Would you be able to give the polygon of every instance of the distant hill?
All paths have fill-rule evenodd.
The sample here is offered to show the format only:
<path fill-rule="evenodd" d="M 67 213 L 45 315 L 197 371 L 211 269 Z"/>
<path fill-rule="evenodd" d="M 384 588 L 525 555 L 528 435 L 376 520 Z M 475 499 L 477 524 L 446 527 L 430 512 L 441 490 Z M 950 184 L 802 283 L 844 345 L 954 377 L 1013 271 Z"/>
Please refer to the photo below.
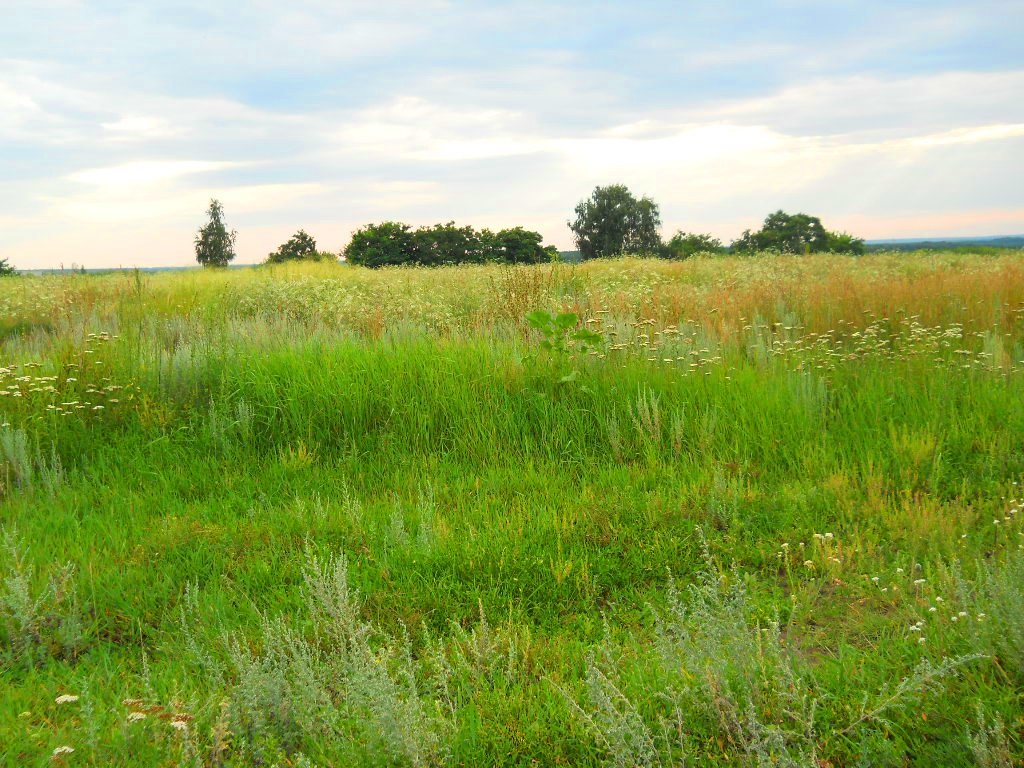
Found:
<path fill-rule="evenodd" d="M 959 250 L 977 248 L 1024 248 L 1024 235 L 1010 235 L 1008 236 L 973 237 L 958 237 L 938 239 L 904 239 L 870 240 L 866 241 L 867 251 L 872 252 L 882 251 L 943 250 Z"/>

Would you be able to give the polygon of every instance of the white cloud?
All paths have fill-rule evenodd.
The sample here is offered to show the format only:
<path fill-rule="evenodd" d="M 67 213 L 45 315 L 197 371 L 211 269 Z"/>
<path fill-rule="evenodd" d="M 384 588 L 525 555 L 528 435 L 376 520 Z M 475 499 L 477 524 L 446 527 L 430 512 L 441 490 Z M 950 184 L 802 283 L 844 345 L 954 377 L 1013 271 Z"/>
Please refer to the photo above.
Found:
<path fill-rule="evenodd" d="M 915 226 L 937 212 L 961 211 L 1001 229 L 1024 229 L 1019 175 L 1024 172 L 1024 70 L 950 71 L 918 54 L 934 39 L 947 46 L 989 24 L 975 9 L 943 7 L 923 15 L 917 6 L 882 10 L 869 26 L 876 34 L 837 34 L 815 45 L 786 36 L 681 42 L 672 7 L 650 4 L 651 30 L 602 27 L 595 9 L 533 0 L 485 6 L 411 0 L 372 6 L 356 2 L 258 0 L 243 7 L 158 1 L 111 11 L 90 3 L 12 3 L 27 30 L 44 22 L 60 46 L 31 53 L 16 33 L 0 31 L 8 58 L 0 60 L 0 159 L 10 171 L 0 183 L 0 255 L 24 262 L 26 242 L 48 249 L 63 232 L 77 232 L 81 260 L 124 259 L 109 248 L 135 249 L 120 232 L 178 232 L 176 263 L 191 261 L 190 238 L 211 196 L 223 200 L 232 226 L 263 234 L 239 243 L 260 259 L 268 242 L 304 225 L 399 218 L 414 224 L 453 219 L 481 226 L 532 225 L 557 245 L 569 245 L 565 217 L 596 184 L 621 182 L 661 203 L 666 226 L 709 229 L 729 239 L 776 207 L 796 206 L 870 230 L 872 220 L 893 227 Z M 710 4 L 697 4 L 682 15 L 699 24 L 723 12 Z M 904 44 L 913 48 L 902 74 L 885 66 Z M 779 13 L 812 14 L 816 5 L 786 1 Z M 608 10 L 605 17 L 628 24 L 630 13 Z M 723 84 L 722 71 L 745 80 Z"/>
<path fill-rule="evenodd" d="M 188 161 L 164 161 L 155 160 L 131 162 L 115 166 L 96 168 L 74 172 L 67 177 L 70 181 L 93 186 L 108 188 L 130 188 L 134 190 L 191 175 L 238 167 L 243 164 L 230 162 Z"/>
<path fill-rule="evenodd" d="M 180 135 L 183 131 L 164 118 L 130 113 L 119 116 L 117 120 L 101 123 L 101 127 L 114 139 L 120 141 L 144 141 L 168 138 Z"/>
<path fill-rule="evenodd" d="M 803 82 L 762 97 L 728 102 L 687 113 L 693 116 L 775 126 L 782 130 L 847 135 L 863 132 L 878 132 L 889 136 L 910 135 L 924 131 L 949 130 L 965 126 L 1007 122 L 1024 122 L 1024 104 L 1017 95 L 1024 92 L 1024 69 L 999 72 L 949 72 L 900 78 L 888 78 L 861 75 Z"/>

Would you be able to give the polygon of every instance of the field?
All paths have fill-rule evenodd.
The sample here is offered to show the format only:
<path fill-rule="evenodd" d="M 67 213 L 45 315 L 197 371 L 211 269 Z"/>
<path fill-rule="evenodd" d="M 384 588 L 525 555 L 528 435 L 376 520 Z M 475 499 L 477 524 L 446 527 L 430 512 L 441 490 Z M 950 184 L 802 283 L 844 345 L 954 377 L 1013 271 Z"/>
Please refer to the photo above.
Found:
<path fill-rule="evenodd" d="M 1014 766 L 1024 762 L 1024 260 L 1011 252 L 599 261 L 578 265 L 369 270 L 330 264 L 224 271 L 23 277 L 0 280 L 0 743 L 6 765 L 501 765 Z"/>

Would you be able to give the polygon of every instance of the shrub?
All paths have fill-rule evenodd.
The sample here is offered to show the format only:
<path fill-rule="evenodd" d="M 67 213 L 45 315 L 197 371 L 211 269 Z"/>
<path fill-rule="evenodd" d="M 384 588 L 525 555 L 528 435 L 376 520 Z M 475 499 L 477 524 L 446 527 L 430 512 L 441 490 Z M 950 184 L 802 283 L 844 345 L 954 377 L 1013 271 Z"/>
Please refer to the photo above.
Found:
<path fill-rule="evenodd" d="M 492 262 L 511 263 L 538 263 L 557 260 L 557 248 L 541 246 L 542 236 L 521 227 L 510 228 L 494 233 L 486 229 L 478 231 L 469 226 L 457 226 L 453 221 L 413 230 L 407 225 L 397 221 L 368 225 L 357 231 L 344 251 L 344 257 L 349 263 L 371 267 L 406 264 L 429 266 Z"/>
<path fill-rule="evenodd" d="M 722 252 L 725 250 L 721 241 L 717 238 L 709 234 L 696 234 L 679 231 L 667 242 L 661 247 L 660 254 L 663 258 L 682 260 L 701 252 L 714 253 Z"/>
<path fill-rule="evenodd" d="M 0 277 L 16 275 L 16 271 L 14 267 L 8 263 L 6 259 L 0 257 Z"/>

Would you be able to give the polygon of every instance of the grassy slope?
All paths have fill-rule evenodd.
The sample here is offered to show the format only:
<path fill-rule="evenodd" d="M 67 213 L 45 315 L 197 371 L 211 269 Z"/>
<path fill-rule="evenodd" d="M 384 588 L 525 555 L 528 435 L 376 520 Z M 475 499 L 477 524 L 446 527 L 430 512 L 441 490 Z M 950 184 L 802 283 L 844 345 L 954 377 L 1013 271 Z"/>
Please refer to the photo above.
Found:
<path fill-rule="evenodd" d="M 362 271 L 329 266 L 228 273 L 18 279 L 0 284 L 7 333 L 2 349 L 6 465 L 0 521 L 12 536 L 6 562 L 0 738 L 8 764 L 45 763 L 60 744 L 75 746 L 69 764 L 295 763 L 300 752 L 319 763 L 579 764 L 692 756 L 690 761 L 740 762 L 757 753 L 845 764 L 971 764 L 984 758 L 975 715 L 1007 726 L 986 743 L 1020 756 L 1020 687 L 1024 679 L 1017 485 L 1024 471 L 1024 400 L 1021 396 L 1024 270 L 1016 256 L 931 255 L 707 260 L 677 264 L 625 261 L 561 268 Z M 536 308 L 575 310 L 609 340 L 605 356 L 546 357 L 521 322 Z M 355 608 L 317 611 L 317 567 L 343 553 L 348 585 L 360 592 Z M 74 564 L 77 602 L 51 597 L 34 612 L 18 605 L 19 584 L 44 597 L 46 577 L 67 560 Z M 920 664 L 981 653 L 935 681 Z M 893 704 L 865 718 L 861 707 L 884 703 L 903 678 L 913 683 Z M 666 742 L 657 724 L 678 714 L 684 727 Z M 72 642 L 64 616 L 82 619 L 81 639 Z M 808 736 L 808 699 L 816 698 L 815 731 Z M 18 435 L 26 436 L 28 459 L 18 459 Z"/>

